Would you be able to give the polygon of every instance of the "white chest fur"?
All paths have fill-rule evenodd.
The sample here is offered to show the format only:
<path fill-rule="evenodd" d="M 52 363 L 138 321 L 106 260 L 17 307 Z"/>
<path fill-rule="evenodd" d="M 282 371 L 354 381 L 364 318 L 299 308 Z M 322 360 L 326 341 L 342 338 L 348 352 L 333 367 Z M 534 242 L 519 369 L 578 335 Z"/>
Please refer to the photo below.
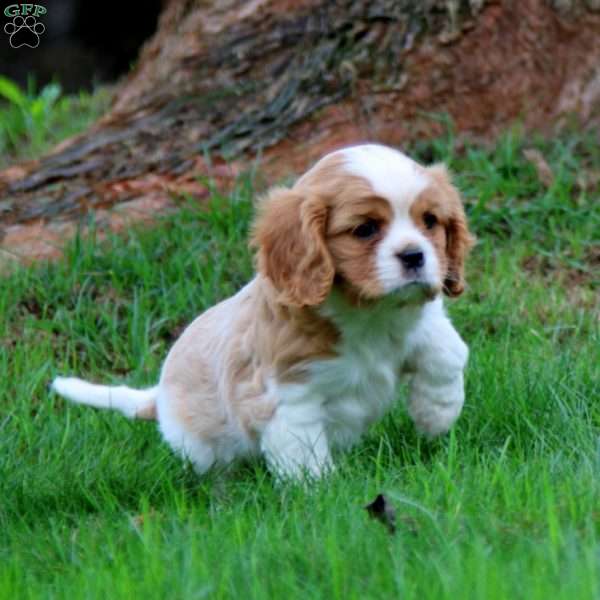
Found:
<path fill-rule="evenodd" d="M 307 471 L 316 477 L 331 466 L 330 446 L 347 447 L 355 443 L 370 425 L 382 417 L 396 399 L 396 385 L 403 372 L 411 372 L 407 401 L 408 412 L 418 429 L 428 435 L 437 435 L 448 430 L 460 413 L 464 400 L 463 371 L 467 358 L 467 347 L 456 332 L 445 314 L 441 297 L 421 305 L 399 303 L 399 299 L 391 296 L 375 307 L 354 309 L 332 294 L 321 309 L 322 314 L 335 322 L 341 334 L 334 358 L 319 360 L 307 365 L 309 377 L 304 383 L 280 384 L 273 380 L 268 384 L 278 408 L 261 435 L 261 449 L 275 470 L 286 475 Z"/>
<path fill-rule="evenodd" d="M 382 304 L 371 310 L 351 308 L 339 298 L 332 296 L 321 310 L 322 314 L 333 320 L 341 333 L 336 357 L 316 362 L 309 366 L 309 380 L 301 386 L 282 386 L 279 390 L 280 404 L 298 407 L 305 402 L 305 415 L 307 420 L 317 419 L 323 421 L 328 443 L 338 447 L 347 447 L 355 443 L 370 425 L 381 418 L 390 408 L 396 397 L 396 389 L 402 366 L 410 352 L 411 334 L 417 326 L 424 310 L 422 306 L 400 306 L 393 302 Z"/>

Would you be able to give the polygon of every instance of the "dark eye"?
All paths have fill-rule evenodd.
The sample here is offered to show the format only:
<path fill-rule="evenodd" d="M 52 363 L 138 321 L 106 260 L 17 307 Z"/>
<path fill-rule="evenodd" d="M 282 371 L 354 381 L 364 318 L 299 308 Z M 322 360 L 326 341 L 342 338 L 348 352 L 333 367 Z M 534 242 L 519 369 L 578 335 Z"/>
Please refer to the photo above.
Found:
<path fill-rule="evenodd" d="M 368 239 L 372 237 L 378 233 L 380 228 L 378 222 L 372 219 L 370 219 L 358 226 L 353 229 L 352 234 L 356 237 L 362 239 Z"/>
<path fill-rule="evenodd" d="M 427 229 L 432 229 L 437 225 L 438 221 L 437 217 L 433 214 L 428 212 L 425 212 L 423 216 L 424 223 Z"/>

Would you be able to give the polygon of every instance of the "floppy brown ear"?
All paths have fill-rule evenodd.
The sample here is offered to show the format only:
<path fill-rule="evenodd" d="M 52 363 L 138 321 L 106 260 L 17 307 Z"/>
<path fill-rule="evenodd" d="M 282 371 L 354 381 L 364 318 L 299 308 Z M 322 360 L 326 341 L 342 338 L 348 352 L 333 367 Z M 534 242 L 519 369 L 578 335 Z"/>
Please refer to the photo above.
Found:
<path fill-rule="evenodd" d="M 296 306 L 310 306 L 319 304 L 324 301 L 332 286 L 334 275 L 334 265 L 324 240 L 327 216 L 327 208 L 323 200 L 317 197 L 305 197 L 301 192 L 282 188 L 274 188 L 259 206 L 259 214 L 255 221 L 252 239 L 252 245 L 258 248 L 258 271 L 269 278 L 280 295 L 279 300 L 285 304 Z"/>
<path fill-rule="evenodd" d="M 464 263 L 470 249 L 475 244 L 475 237 L 469 232 L 465 213 L 459 193 L 452 184 L 450 175 L 443 163 L 427 168 L 442 190 L 450 211 L 450 215 L 446 225 L 446 245 L 447 267 L 444 279 L 444 293 L 451 297 L 459 296 L 465 290 Z"/>
<path fill-rule="evenodd" d="M 460 211 L 456 211 L 455 215 L 450 220 L 446 229 L 446 235 L 447 239 L 446 250 L 448 259 L 446 276 L 444 280 L 444 292 L 451 297 L 455 297 L 461 294 L 465 290 L 464 267 L 465 260 L 470 249 L 474 243 L 474 238 L 469 232 L 463 208 L 461 206 Z"/>

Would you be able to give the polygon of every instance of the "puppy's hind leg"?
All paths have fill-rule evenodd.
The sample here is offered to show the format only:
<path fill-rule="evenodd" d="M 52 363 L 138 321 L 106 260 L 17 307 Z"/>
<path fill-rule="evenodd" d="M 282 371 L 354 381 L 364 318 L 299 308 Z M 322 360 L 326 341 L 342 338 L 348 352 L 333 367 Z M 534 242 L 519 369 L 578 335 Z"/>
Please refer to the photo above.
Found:
<path fill-rule="evenodd" d="M 176 453 L 185 459 L 190 461 L 198 474 L 202 474 L 209 470 L 216 462 L 216 456 L 213 446 L 197 432 L 193 432 L 181 419 L 174 409 L 172 398 L 165 390 L 161 389 L 158 396 L 157 407 L 159 429 L 164 439 Z"/>
<path fill-rule="evenodd" d="M 188 436 L 182 442 L 180 449 L 181 456 L 190 461 L 194 468 L 195 472 L 199 475 L 206 473 L 216 463 L 216 457 L 213 448 L 207 443 L 197 438 L 192 438 Z"/>

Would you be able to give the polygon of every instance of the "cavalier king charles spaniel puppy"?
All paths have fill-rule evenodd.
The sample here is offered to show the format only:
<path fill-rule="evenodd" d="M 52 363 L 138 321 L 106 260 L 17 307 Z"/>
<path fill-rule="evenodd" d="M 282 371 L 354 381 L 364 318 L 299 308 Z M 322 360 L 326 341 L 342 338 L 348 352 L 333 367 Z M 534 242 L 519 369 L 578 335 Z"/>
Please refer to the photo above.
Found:
<path fill-rule="evenodd" d="M 396 384 L 402 378 L 409 379 L 408 411 L 417 428 L 431 437 L 446 432 L 460 414 L 464 400 L 463 373 L 469 351 L 444 311 L 442 295 L 457 296 L 464 290 L 463 263 L 472 242 L 460 198 L 443 165 L 424 167 L 393 148 L 371 144 L 343 148 L 325 156 L 290 188 L 273 188 L 259 204 L 250 242 L 257 252 L 257 275 L 236 294 L 197 316 L 169 351 L 157 386 L 144 390 L 96 385 L 74 378 L 56 378 L 52 389 L 71 401 L 120 411 L 129 417 L 157 420 L 164 439 L 201 473 L 240 457 L 262 453 L 276 477 L 319 477 L 333 468 L 331 449 L 352 446 L 371 424 L 381 419 L 397 399 Z"/>

